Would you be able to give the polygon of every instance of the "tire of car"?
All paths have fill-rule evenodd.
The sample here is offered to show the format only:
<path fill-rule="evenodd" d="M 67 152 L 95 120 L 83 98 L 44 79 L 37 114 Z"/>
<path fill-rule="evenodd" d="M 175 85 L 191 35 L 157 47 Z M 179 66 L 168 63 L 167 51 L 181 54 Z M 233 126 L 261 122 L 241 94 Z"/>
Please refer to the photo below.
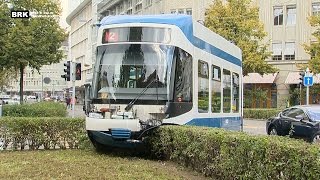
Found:
<path fill-rule="evenodd" d="M 318 132 L 314 134 L 311 140 L 311 143 L 318 144 L 320 144 L 320 132 Z"/>
<path fill-rule="evenodd" d="M 269 129 L 268 134 L 271 135 L 278 135 L 278 133 L 275 126 L 273 126 L 269 127 Z"/>

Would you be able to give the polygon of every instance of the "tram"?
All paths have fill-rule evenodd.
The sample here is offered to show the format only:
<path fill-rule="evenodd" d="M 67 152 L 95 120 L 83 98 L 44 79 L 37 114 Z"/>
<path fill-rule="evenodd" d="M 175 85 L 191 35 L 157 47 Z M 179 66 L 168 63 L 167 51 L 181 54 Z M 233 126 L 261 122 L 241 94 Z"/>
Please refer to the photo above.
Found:
<path fill-rule="evenodd" d="M 142 141 L 147 132 L 159 126 L 167 124 L 205 126 L 223 128 L 231 130 L 242 130 L 243 99 L 242 80 L 242 53 L 238 47 L 194 20 L 188 15 L 171 15 L 128 15 L 110 16 L 103 18 L 99 26 L 97 44 L 97 52 L 92 81 L 86 85 L 86 93 L 84 109 L 87 115 L 86 120 L 86 128 L 89 137 L 96 148 L 107 147 L 134 147 Z"/>

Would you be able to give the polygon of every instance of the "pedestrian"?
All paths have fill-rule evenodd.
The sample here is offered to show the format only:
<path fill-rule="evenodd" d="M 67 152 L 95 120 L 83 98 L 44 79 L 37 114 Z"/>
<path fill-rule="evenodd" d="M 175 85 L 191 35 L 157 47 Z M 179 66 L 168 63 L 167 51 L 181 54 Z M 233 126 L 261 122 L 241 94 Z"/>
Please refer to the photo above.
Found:
<path fill-rule="evenodd" d="M 72 110 L 74 104 L 75 106 L 75 102 L 76 103 L 74 98 L 70 98 L 70 102 L 71 110 Z"/>
<path fill-rule="evenodd" d="M 70 102 L 70 98 L 68 97 L 65 99 L 66 103 L 67 109 L 69 109 Z"/>

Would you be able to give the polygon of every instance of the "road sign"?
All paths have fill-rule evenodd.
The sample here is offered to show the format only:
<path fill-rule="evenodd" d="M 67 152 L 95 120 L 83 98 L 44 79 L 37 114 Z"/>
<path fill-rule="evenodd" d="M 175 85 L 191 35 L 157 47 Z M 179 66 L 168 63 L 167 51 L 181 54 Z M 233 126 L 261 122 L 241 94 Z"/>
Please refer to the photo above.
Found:
<path fill-rule="evenodd" d="M 48 77 L 45 77 L 43 80 L 45 84 L 49 84 L 51 81 L 52 80 Z"/>
<path fill-rule="evenodd" d="M 304 76 L 304 82 L 303 80 L 304 86 L 312 86 L 313 84 L 313 76 Z"/>

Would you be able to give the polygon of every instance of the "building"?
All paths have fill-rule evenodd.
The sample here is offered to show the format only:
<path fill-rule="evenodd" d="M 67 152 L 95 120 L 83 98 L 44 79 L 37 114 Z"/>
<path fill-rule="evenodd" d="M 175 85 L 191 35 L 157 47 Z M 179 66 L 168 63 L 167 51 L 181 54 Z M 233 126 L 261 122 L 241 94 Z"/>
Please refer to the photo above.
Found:
<path fill-rule="evenodd" d="M 262 76 L 255 74 L 251 74 L 244 79 L 246 84 L 245 88 L 250 91 L 256 87 L 267 90 L 267 99 L 264 100 L 264 103 L 259 103 L 259 100 L 252 102 L 251 107 L 257 107 L 261 108 L 268 107 L 282 107 L 295 104 L 300 104 L 299 98 L 293 97 L 294 90 L 299 87 L 299 73 L 302 72 L 301 65 L 307 63 L 311 57 L 304 49 L 304 45 L 309 44 L 315 41 L 315 40 L 311 33 L 315 30 L 309 24 L 308 19 L 311 15 L 320 13 L 320 1 L 318 0 L 303 1 L 299 0 L 272 0 L 268 1 L 262 0 L 255 0 L 254 3 L 259 9 L 260 20 L 264 23 L 265 30 L 268 34 L 263 43 L 270 43 L 269 49 L 272 54 L 270 58 L 266 60 L 268 63 L 273 65 L 279 69 L 277 74 L 270 76 L 271 75 Z M 310 98 L 309 102 L 314 102 L 319 98 L 317 94 L 313 94 Z M 317 77 L 316 78 L 316 82 L 320 82 Z M 304 99 L 301 103 L 304 104 Z"/>
<path fill-rule="evenodd" d="M 200 2 L 196 0 L 171 1 L 167 0 L 83 0 L 77 2 L 78 6 L 74 8 L 67 17 L 66 20 L 70 27 L 69 39 L 70 51 L 68 59 L 82 64 L 81 72 L 82 80 L 80 81 L 76 81 L 76 95 L 81 102 L 84 97 L 84 84 L 92 78 L 92 69 L 95 59 L 97 31 L 98 29 L 97 25 L 102 18 L 109 15 L 132 14 L 151 14 L 174 13 L 180 13 L 189 14 L 200 20 L 204 19 L 203 9 L 208 6 L 211 1 L 209 0 L 204 0 Z M 68 83 L 68 87 L 71 87 L 71 83 Z"/>
<path fill-rule="evenodd" d="M 34 95 L 39 97 L 39 98 L 43 96 L 46 97 L 56 96 L 63 97 L 66 87 L 66 81 L 60 77 L 64 72 L 64 66 L 63 64 L 66 59 L 65 59 L 58 63 L 50 65 L 46 65 L 41 68 L 39 72 L 29 67 L 25 69 L 23 85 L 24 87 L 24 95 Z M 19 74 L 16 80 L 12 81 L 10 85 L 7 89 L 7 93 L 11 95 L 19 95 L 20 87 L 19 89 L 20 83 Z M 66 56 L 68 51 L 68 46 L 67 42 L 65 42 L 61 48 L 64 52 Z"/>
<path fill-rule="evenodd" d="M 261 108 L 280 107 L 287 106 L 290 99 L 292 99 L 291 91 L 299 86 L 299 72 L 301 72 L 300 65 L 307 63 L 311 56 L 304 51 L 304 44 L 309 44 L 316 40 L 311 35 L 314 30 L 309 24 L 307 19 L 310 15 L 320 13 L 320 0 L 303 1 L 299 0 L 272 0 L 268 1 L 262 0 L 253 0 L 253 4 L 259 8 L 259 12 L 260 20 L 265 24 L 265 30 L 268 34 L 263 43 L 270 43 L 269 49 L 273 56 L 265 60 L 269 63 L 277 67 L 280 71 L 275 74 L 261 76 L 257 74 L 250 74 L 244 78 L 245 86 L 247 90 L 252 92 L 257 89 L 256 94 L 266 93 L 257 101 L 253 95 L 253 101 L 246 107 L 257 107 Z M 178 1 L 170 0 L 84 0 L 67 16 L 67 22 L 71 27 L 71 55 L 74 60 L 83 64 L 82 81 L 77 82 L 77 87 L 80 88 L 90 77 L 92 65 L 95 59 L 95 54 L 97 31 L 95 24 L 99 22 L 102 18 L 109 15 L 132 14 L 151 14 L 174 13 L 188 14 L 192 15 L 194 19 L 200 20 L 204 20 L 204 15 L 205 9 L 209 7 L 212 2 L 211 0 L 182 0 Z M 319 97 L 313 95 L 309 101 L 312 102 Z M 290 104 L 300 104 L 299 100 L 296 100 Z"/>

